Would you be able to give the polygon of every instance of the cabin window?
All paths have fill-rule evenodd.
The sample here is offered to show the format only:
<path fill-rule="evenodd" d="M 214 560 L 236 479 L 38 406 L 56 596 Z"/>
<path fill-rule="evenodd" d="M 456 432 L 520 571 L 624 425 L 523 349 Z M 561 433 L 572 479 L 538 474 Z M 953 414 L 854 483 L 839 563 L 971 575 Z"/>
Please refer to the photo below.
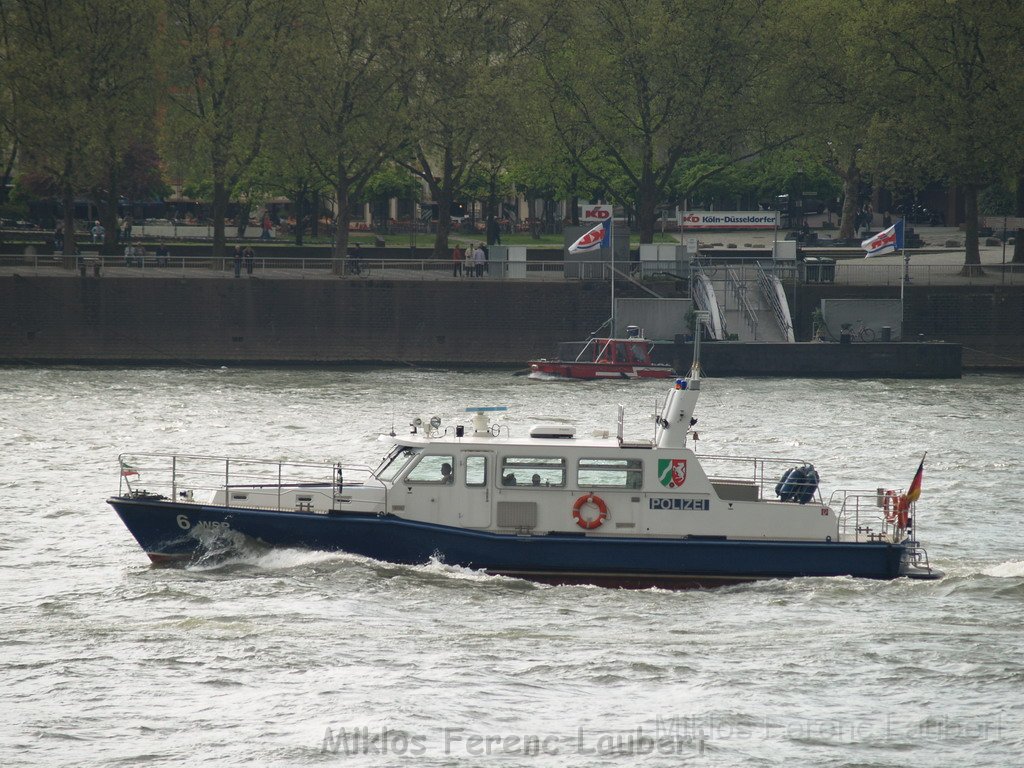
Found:
<path fill-rule="evenodd" d="M 506 487 L 564 487 L 566 476 L 565 459 L 550 457 L 523 457 L 507 456 L 502 461 L 501 484 Z"/>
<path fill-rule="evenodd" d="M 632 345 L 633 361 L 637 363 L 644 363 L 647 359 L 647 350 L 644 344 L 636 343 Z"/>
<path fill-rule="evenodd" d="M 406 481 L 410 483 L 420 483 L 451 484 L 453 476 L 454 457 L 450 455 L 424 455 L 420 460 L 409 472 L 406 477 Z"/>
<path fill-rule="evenodd" d="M 643 475 L 643 462 L 639 459 L 612 459 L 580 458 L 578 465 L 577 484 L 582 488 L 600 487 L 637 489 L 642 487 Z"/>
<path fill-rule="evenodd" d="M 466 475 L 465 482 L 466 486 L 484 486 L 487 480 L 486 471 L 486 457 L 481 455 L 471 455 L 466 458 L 465 464 L 466 470 Z"/>
<path fill-rule="evenodd" d="M 395 446 L 384 459 L 375 474 L 377 478 L 383 481 L 393 481 L 415 456 L 419 453 L 421 449 L 399 446 Z"/>

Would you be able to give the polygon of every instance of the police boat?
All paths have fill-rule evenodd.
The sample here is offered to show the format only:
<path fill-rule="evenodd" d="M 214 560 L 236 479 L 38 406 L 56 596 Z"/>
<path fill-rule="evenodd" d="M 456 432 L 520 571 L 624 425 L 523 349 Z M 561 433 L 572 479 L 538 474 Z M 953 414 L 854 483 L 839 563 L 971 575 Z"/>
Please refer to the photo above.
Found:
<path fill-rule="evenodd" d="M 153 563 L 187 562 L 248 545 L 348 552 L 390 563 L 421 565 L 432 560 L 500 575 L 558 584 L 590 584 L 631 588 L 707 586 L 784 577 L 941 578 L 915 534 L 921 470 L 909 490 L 836 490 L 823 497 L 816 468 L 807 461 L 695 454 L 694 412 L 701 389 L 699 344 L 690 373 L 672 383 L 649 440 L 625 439 L 620 405 L 617 430 L 581 436 L 570 426 L 537 425 L 520 437 L 492 420 L 494 409 L 474 408 L 447 427 L 437 417 L 412 421 L 410 434 L 391 437 L 391 447 L 377 468 L 341 464 L 306 464 L 188 455 L 125 454 L 120 457 L 121 491 L 107 500 Z"/>

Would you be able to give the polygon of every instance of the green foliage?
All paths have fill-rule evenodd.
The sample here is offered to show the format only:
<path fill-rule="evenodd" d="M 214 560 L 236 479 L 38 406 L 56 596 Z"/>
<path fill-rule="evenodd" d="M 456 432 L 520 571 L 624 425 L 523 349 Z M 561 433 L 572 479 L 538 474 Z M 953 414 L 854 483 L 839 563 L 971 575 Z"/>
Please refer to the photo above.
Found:
<path fill-rule="evenodd" d="M 0 156 L 5 168 L 18 148 L 17 172 L 26 191 L 69 199 L 84 193 L 108 207 L 122 194 L 138 199 L 165 192 L 168 182 L 223 209 L 229 197 L 251 205 L 281 195 L 304 200 L 328 192 L 338 209 L 337 247 L 347 240 L 347 217 L 360 215 L 355 201 L 418 197 L 424 185 L 435 202 L 481 200 L 487 208 L 517 192 L 532 200 L 605 200 L 628 208 L 650 241 L 658 206 L 683 202 L 719 206 L 743 199 L 766 201 L 781 193 L 848 200 L 840 234 L 847 234 L 862 182 L 920 188 L 937 179 L 964 187 L 969 207 L 991 215 L 1014 210 L 1005 179 L 1015 178 L 1024 162 L 1024 18 L 1015 0 L 978 4 L 940 0 L 729 0 L 635 0 L 533 0 L 445 2 L 441 0 L 210 0 L 92 0 L 43 6 L 33 0 L 1 0 L 0 33 Z M 436 246 L 446 251 L 447 221 L 439 221 Z"/>
<path fill-rule="evenodd" d="M 392 198 L 407 200 L 417 200 L 421 197 L 422 187 L 418 180 L 408 171 L 393 164 L 387 164 L 371 176 L 364 187 L 363 198 L 369 202 L 385 202 Z"/>
<path fill-rule="evenodd" d="M 979 214 L 989 216 L 1014 216 L 1016 209 L 1016 196 L 1014 186 L 1006 181 L 1002 180 L 979 192 Z"/>

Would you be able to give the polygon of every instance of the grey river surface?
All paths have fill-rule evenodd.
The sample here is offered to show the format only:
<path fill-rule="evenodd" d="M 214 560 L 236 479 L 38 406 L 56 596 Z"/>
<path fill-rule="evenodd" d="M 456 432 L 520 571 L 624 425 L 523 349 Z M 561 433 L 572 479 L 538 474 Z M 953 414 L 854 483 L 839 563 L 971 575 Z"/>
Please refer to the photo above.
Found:
<path fill-rule="evenodd" d="M 375 464 L 384 447 L 375 437 L 422 414 L 440 414 L 447 425 L 467 405 L 508 405 L 505 421 L 516 435 L 535 422 L 567 421 L 583 432 L 614 425 L 616 403 L 626 405 L 627 435 L 647 437 L 666 382 L 535 382 L 496 371 L 37 368 L 0 368 L 0 482 L 4 530 L 0 545 L 0 760 L 2 766 L 381 765 L 619 766 L 634 765 L 1010 766 L 1024 761 L 1024 556 L 1021 545 L 1024 378 L 977 374 L 958 381 L 706 380 L 698 410 L 701 453 L 808 458 L 820 469 L 823 489 L 906 487 L 927 449 L 918 528 L 933 562 L 949 574 L 940 582 L 798 579 L 683 592 L 542 586 L 434 563 L 405 568 L 345 555 L 290 550 L 251 552 L 185 568 L 153 568 L 104 500 L 118 489 L 118 452 L 172 452 Z"/>

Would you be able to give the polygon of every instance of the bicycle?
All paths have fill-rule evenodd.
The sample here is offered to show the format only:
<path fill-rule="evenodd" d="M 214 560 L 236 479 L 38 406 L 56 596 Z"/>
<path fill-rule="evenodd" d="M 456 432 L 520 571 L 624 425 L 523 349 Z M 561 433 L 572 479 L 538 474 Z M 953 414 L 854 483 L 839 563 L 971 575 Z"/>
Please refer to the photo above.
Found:
<path fill-rule="evenodd" d="M 871 328 L 864 325 L 862 321 L 856 320 L 857 325 L 850 323 L 842 323 L 842 329 L 850 333 L 852 339 L 863 342 L 871 342 L 875 340 L 876 336 L 875 331 Z"/>

